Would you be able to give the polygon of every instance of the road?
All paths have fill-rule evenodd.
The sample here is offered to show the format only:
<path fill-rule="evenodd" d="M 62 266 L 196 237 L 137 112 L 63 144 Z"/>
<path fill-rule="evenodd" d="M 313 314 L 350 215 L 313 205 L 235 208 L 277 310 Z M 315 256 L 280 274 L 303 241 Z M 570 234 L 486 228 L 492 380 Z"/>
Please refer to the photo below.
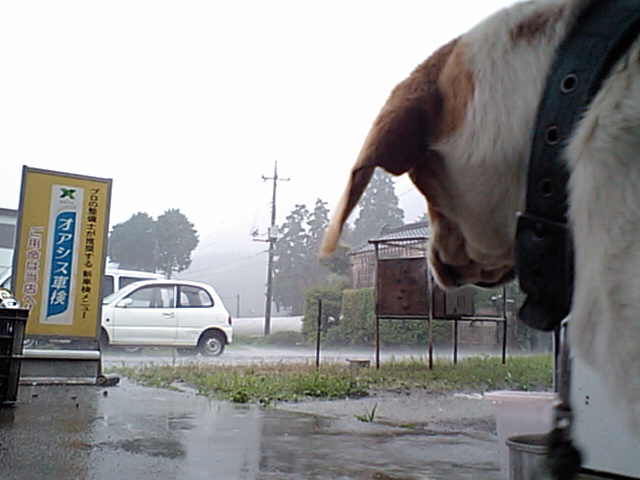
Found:
<path fill-rule="evenodd" d="M 110 349 L 103 357 L 103 365 L 107 368 L 112 365 L 139 365 L 148 363 L 174 365 L 200 363 L 208 363 L 218 365 L 244 365 L 256 363 L 316 363 L 316 348 L 306 346 L 294 347 L 260 347 L 243 344 L 238 345 L 233 344 L 228 346 L 222 356 L 218 357 L 188 356 L 181 356 L 173 349 L 156 349 L 150 348 L 134 353 L 129 353 L 121 349 Z M 319 358 L 321 363 L 341 363 L 345 364 L 350 360 L 368 360 L 371 365 L 375 365 L 375 351 L 371 348 L 346 348 L 342 349 L 330 348 L 325 348 L 321 346 Z M 428 359 L 426 349 L 421 350 L 417 348 L 405 349 L 389 349 L 381 348 L 379 361 L 384 362 L 394 359 Z M 449 350 L 440 350 L 434 353 L 434 358 L 452 358 Z"/>

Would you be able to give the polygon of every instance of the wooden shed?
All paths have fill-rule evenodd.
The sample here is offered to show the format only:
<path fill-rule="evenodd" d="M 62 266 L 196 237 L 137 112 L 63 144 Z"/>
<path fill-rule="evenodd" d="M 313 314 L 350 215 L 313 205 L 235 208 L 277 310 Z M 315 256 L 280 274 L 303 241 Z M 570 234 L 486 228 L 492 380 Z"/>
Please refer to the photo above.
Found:
<path fill-rule="evenodd" d="M 368 243 L 353 249 L 350 253 L 350 277 L 351 287 L 355 289 L 375 286 L 376 261 L 377 261 L 374 243 L 379 244 L 379 258 L 405 258 L 426 257 L 427 240 L 429 236 L 429 224 L 426 220 L 397 227 L 383 227 L 379 235 L 371 239 Z"/>
<path fill-rule="evenodd" d="M 469 286 L 447 291 L 434 284 L 428 265 L 427 252 L 430 229 L 427 220 L 397 227 L 384 227 L 378 236 L 370 239 L 367 244 L 355 249 L 350 253 L 351 285 L 354 289 L 374 287 L 376 294 L 376 322 L 375 327 L 376 349 L 376 366 L 379 366 L 379 319 L 428 319 L 429 337 L 429 364 L 432 365 L 432 343 L 431 320 L 442 320 L 451 321 L 453 330 L 453 360 L 457 362 L 458 343 L 473 345 L 501 345 L 503 364 L 506 358 L 507 320 L 506 303 L 506 289 L 502 289 L 503 304 L 500 312 L 476 312 L 475 304 L 476 288 Z"/>

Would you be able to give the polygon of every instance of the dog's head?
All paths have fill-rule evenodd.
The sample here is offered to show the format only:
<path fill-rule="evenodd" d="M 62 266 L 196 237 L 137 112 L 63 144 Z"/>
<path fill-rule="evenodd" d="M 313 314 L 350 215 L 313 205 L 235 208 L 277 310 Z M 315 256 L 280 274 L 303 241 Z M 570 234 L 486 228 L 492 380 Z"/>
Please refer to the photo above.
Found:
<path fill-rule="evenodd" d="M 325 235 L 320 255 L 334 252 L 343 225 L 361 197 L 376 167 L 380 167 L 395 175 L 407 173 L 427 201 L 431 227 L 429 259 L 437 279 L 444 286 L 474 285 L 493 286 L 514 279 L 514 244 L 517 212 L 523 206 L 527 162 L 532 126 L 548 64 L 553 55 L 553 42 L 548 39 L 558 36 L 555 25 L 563 7 L 536 9 L 526 2 L 517 13 L 502 14 L 440 48 L 395 88 L 373 124 L 351 173 L 348 184 Z"/>
<path fill-rule="evenodd" d="M 335 249 L 343 225 L 360 198 L 377 166 L 395 175 L 407 173 L 427 201 L 431 224 L 430 263 L 439 283 L 447 287 L 467 283 L 490 287 L 513 278 L 517 212 L 523 210 L 528 162 L 537 110 L 550 67 L 569 28 L 588 2 L 584 0 L 535 0 L 517 3 L 492 16 L 456 40 L 441 48 L 394 89 L 370 130 L 324 238 L 320 254 L 329 254 Z M 637 100 L 640 82 L 639 52 L 640 39 L 617 64 L 577 124 L 562 154 L 570 173 L 568 207 L 574 249 L 575 277 L 571 307 L 570 341 L 576 357 L 593 366 L 613 397 L 617 398 L 640 439 L 640 379 L 638 339 L 640 335 L 638 282 L 640 215 L 639 211 L 637 135 L 640 119 Z"/>
<path fill-rule="evenodd" d="M 377 166 L 397 175 L 408 173 L 416 186 L 427 199 L 431 228 L 430 261 L 439 282 L 446 286 L 457 286 L 463 284 L 494 285 L 513 278 L 513 223 L 498 211 L 485 211 L 485 205 L 497 202 L 488 198 L 504 187 L 499 180 L 507 181 L 488 165 L 484 166 L 473 158 L 474 151 L 467 151 L 458 156 L 456 143 L 466 119 L 466 109 L 473 100 L 475 83 L 472 74 L 465 65 L 465 50 L 458 38 L 440 49 L 414 71 L 410 77 L 396 87 L 374 123 L 351 173 L 348 184 L 324 238 L 321 254 L 326 255 L 334 251 L 343 225 L 361 197 Z M 472 183 L 468 180 L 473 176 L 477 177 Z"/>

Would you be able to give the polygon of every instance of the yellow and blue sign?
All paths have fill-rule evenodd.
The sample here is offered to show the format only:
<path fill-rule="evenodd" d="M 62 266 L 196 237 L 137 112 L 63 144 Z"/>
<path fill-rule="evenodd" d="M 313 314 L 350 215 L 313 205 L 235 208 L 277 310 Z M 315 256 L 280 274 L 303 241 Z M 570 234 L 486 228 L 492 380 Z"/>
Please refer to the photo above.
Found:
<path fill-rule="evenodd" d="M 23 170 L 17 241 L 14 256 L 12 281 L 15 295 L 23 308 L 30 310 L 26 334 L 36 336 L 59 336 L 67 338 L 96 338 L 99 327 L 101 303 L 101 281 L 105 268 L 111 186 L 111 180 L 29 168 L 25 166 Z"/>

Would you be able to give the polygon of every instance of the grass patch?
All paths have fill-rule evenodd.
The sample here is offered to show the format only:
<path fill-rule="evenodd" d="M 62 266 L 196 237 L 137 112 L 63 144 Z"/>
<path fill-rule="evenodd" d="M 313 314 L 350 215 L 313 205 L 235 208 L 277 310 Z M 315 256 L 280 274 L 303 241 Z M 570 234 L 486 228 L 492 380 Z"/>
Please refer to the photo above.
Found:
<path fill-rule="evenodd" d="M 170 389 L 176 381 L 184 382 L 196 388 L 199 393 L 238 403 L 258 403 L 266 405 L 279 401 L 294 401 L 310 397 L 327 399 L 364 397 L 372 390 L 403 391 L 419 389 L 435 392 L 462 391 L 471 392 L 482 392 L 490 390 L 549 390 L 552 385 L 552 359 L 550 355 L 515 356 L 508 359 L 506 365 L 502 365 L 498 357 L 481 357 L 465 358 L 454 365 L 449 362 L 435 362 L 433 370 L 429 370 L 427 362 L 422 360 L 402 360 L 383 363 L 379 369 L 365 368 L 354 370 L 345 365 L 332 364 L 322 365 L 318 372 L 312 364 L 265 364 L 245 366 L 188 365 L 172 366 L 150 365 L 135 367 L 116 367 L 110 370 L 143 385 Z"/>

